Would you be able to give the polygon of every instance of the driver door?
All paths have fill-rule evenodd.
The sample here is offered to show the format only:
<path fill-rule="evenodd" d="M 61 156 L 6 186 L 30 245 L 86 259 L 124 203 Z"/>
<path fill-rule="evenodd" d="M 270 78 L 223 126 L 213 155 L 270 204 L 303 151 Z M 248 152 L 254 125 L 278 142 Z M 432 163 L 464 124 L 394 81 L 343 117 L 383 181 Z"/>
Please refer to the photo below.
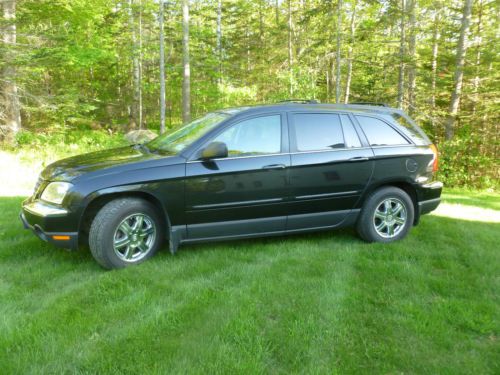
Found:
<path fill-rule="evenodd" d="M 211 238 L 281 232 L 285 230 L 287 211 L 286 207 L 288 194 L 287 176 L 290 163 L 290 155 L 286 153 L 288 148 L 287 128 L 283 122 L 284 117 L 280 112 L 244 119 L 227 127 L 210 141 L 224 142 L 228 149 L 228 157 L 209 160 L 192 160 L 186 164 L 186 213 L 188 238 Z"/>

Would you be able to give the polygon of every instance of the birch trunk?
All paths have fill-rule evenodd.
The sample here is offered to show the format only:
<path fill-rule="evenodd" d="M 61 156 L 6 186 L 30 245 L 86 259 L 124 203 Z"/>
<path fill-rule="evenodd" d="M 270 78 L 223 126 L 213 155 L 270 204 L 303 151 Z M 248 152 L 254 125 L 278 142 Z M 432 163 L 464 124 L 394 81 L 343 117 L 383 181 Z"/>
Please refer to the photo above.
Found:
<path fill-rule="evenodd" d="M 482 0 L 479 0 L 479 10 L 477 26 L 477 35 L 476 39 L 477 45 L 476 45 L 475 68 L 475 76 L 473 80 L 473 91 L 472 110 L 472 114 L 475 115 L 479 101 L 479 88 L 481 79 L 480 78 L 481 51 L 482 43 L 482 24 L 483 4 Z"/>
<path fill-rule="evenodd" d="M 404 94 L 404 84 L 405 62 L 405 18 L 406 2 L 405 0 L 401 0 L 401 9 L 402 15 L 401 13 L 400 36 L 400 46 L 399 55 L 400 59 L 399 70 L 398 84 L 397 103 L 397 107 L 401 109 L 403 108 Z"/>
<path fill-rule="evenodd" d="M 163 134 L 166 129 L 165 123 L 166 115 L 166 102 L 165 68 L 165 53 L 164 30 L 164 0 L 159 0 L 159 23 L 160 39 L 159 43 L 160 55 L 160 133 Z"/>
<path fill-rule="evenodd" d="M 189 40 L 189 0 L 183 0 L 182 7 L 182 13 L 183 17 L 182 22 L 183 36 L 182 40 L 183 54 L 183 71 L 182 94 L 182 118 L 184 123 L 190 122 L 191 118 L 191 101 L 190 78 L 190 63 Z"/>
<path fill-rule="evenodd" d="M 469 30 L 470 18 L 471 16 L 472 0 L 465 0 L 465 2 L 461 24 L 461 28 L 456 54 L 456 68 L 454 76 L 454 88 L 451 97 L 449 109 L 449 114 L 447 117 L 445 125 L 445 136 L 446 140 L 451 140 L 454 135 L 454 129 L 460 103 L 463 81 L 463 74 L 466 50 L 467 50 L 467 34 Z"/>
<path fill-rule="evenodd" d="M 348 59 L 347 72 L 345 92 L 344 101 L 345 105 L 349 103 L 350 89 L 352 77 L 353 57 L 353 49 L 355 41 L 355 21 L 356 13 L 357 1 L 355 1 L 352 6 L 353 7 L 351 16 L 350 25 L 350 42 L 348 50 Z"/>
<path fill-rule="evenodd" d="M 131 31 L 132 47 L 132 86 L 133 96 L 130 111 L 129 128 L 133 129 L 140 125 L 140 105 L 141 95 L 139 55 L 139 49 L 135 22 L 134 11 L 135 0 L 129 0 L 129 27 Z"/>
<path fill-rule="evenodd" d="M 217 14 L 216 37 L 216 46 L 218 61 L 218 84 L 220 85 L 222 82 L 222 0 L 218 0 L 217 7 Z"/>
<path fill-rule="evenodd" d="M 416 0 L 409 0 L 408 4 L 409 18 L 409 54 L 411 61 L 408 68 L 408 110 L 410 115 L 413 115 L 415 113 L 416 101 L 416 63 L 417 65 L 416 49 Z"/>
<path fill-rule="evenodd" d="M 435 110 L 436 104 L 436 90 L 437 70 L 438 54 L 439 50 L 440 30 L 440 25 L 439 27 L 440 19 L 440 10 L 436 10 L 433 19 L 434 23 L 433 40 L 432 54 L 431 71 L 431 106 L 433 110 Z"/>
<path fill-rule="evenodd" d="M 292 25 L 292 17 L 291 0 L 288 0 L 288 54 L 289 76 L 289 92 L 290 96 L 292 96 L 294 91 L 293 86 L 293 58 Z"/>
<path fill-rule="evenodd" d="M 341 74 L 341 38 L 342 16 L 342 0 L 338 0 L 337 15 L 337 21 L 336 44 L 336 86 L 335 99 L 336 103 L 340 103 L 341 89 L 341 84 L 340 80 Z"/>
<path fill-rule="evenodd" d="M 16 69 L 14 63 L 14 55 L 11 48 L 15 48 L 17 35 L 15 22 L 16 16 L 16 0 L 7 0 L 3 2 L 3 15 L 5 24 L 3 35 L 4 46 L 8 49 L 5 55 L 5 66 L 3 69 L 3 75 L 4 79 L 3 86 L 3 93 L 5 104 L 5 123 L 7 130 L 7 141 L 11 142 L 16 134 L 21 129 L 21 124 L 20 105 L 16 80 Z"/>

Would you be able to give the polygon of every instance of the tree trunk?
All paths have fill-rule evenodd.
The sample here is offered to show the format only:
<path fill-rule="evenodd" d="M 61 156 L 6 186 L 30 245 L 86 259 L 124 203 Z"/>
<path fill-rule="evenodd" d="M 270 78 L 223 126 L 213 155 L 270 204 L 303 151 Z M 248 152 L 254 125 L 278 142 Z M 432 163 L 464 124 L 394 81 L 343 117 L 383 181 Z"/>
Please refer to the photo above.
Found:
<path fill-rule="evenodd" d="M 222 0 L 218 0 L 217 7 L 217 18 L 216 35 L 217 39 L 216 40 L 216 46 L 218 61 L 218 84 L 220 85 L 222 82 L 222 24 L 221 26 L 222 18 Z"/>
<path fill-rule="evenodd" d="M 21 125 L 20 104 L 18 94 L 18 90 L 16 82 L 16 69 L 14 63 L 14 52 L 10 49 L 15 48 L 17 35 L 15 22 L 16 16 L 16 0 L 7 0 L 3 2 L 3 15 L 5 23 L 3 37 L 4 47 L 8 49 L 5 55 L 5 65 L 3 69 L 3 75 L 4 79 L 3 86 L 3 93 L 5 104 L 5 123 L 7 131 L 6 138 L 7 142 L 12 142 L 15 135 L 19 132 Z"/>
<path fill-rule="evenodd" d="M 400 37 L 400 43 L 399 56 L 400 60 L 399 69 L 398 85 L 397 102 L 397 107 L 401 109 L 403 108 L 404 94 L 404 84 L 405 62 L 405 21 L 406 0 L 401 0 L 401 4 Z"/>
<path fill-rule="evenodd" d="M 279 0 L 276 0 L 275 5 L 275 11 L 276 25 L 279 26 Z"/>
<path fill-rule="evenodd" d="M 348 50 L 348 61 L 347 72 L 345 92 L 344 101 L 345 105 L 349 103 L 350 89 L 352 77 L 353 57 L 353 51 L 355 40 L 355 22 L 357 2 L 356 0 L 352 5 L 352 11 L 350 23 L 350 42 Z"/>
<path fill-rule="evenodd" d="M 292 17 L 291 0 L 288 0 L 288 54 L 289 76 L 289 92 L 290 96 L 293 96 L 294 89 L 293 86 L 293 58 L 292 25 Z"/>
<path fill-rule="evenodd" d="M 408 68 L 408 110 L 410 115 L 413 115 L 415 113 L 416 105 L 416 66 L 417 62 L 416 53 L 416 9 L 416 0 L 409 0 L 408 4 L 409 18 L 409 54 L 411 62 Z"/>
<path fill-rule="evenodd" d="M 132 129 L 138 126 L 141 127 L 140 105 L 141 95 L 139 51 L 134 14 L 134 10 L 135 0 L 129 0 L 129 27 L 131 31 L 132 47 L 132 78 L 133 94 L 132 103 L 130 107 L 129 128 Z"/>
<path fill-rule="evenodd" d="M 165 125 L 166 103 L 165 71 L 165 63 L 164 28 L 164 0 L 159 0 L 159 18 L 160 40 L 160 47 L 159 45 L 160 53 L 160 133 L 163 134 L 166 129 Z"/>
<path fill-rule="evenodd" d="M 473 87 L 472 110 L 472 114 L 475 115 L 479 101 L 479 88 L 481 79 L 480 76 L 481 52 L 482 42 L 482 24 L 483 4 L 482 0 L 479 0 L 479 10 L 477 26 L 477 35 L 476 40 L 477 44 L 476 46 L 475 69 L 475 76 L 473 82 Z"/>
<path fill-rule="evenodd" d="M 472 4 L 472 0 L 465 0 L 465 2 L 461 24 L 461 27 L 459 39 L 457 47 L 456 58 L 456 68 L 454 76 L 454 88 L 451 97 L 449 109 L 449 114 L 447 117 L 445 125 L 445 134 L 446 140 L 451 140 L 454 135 L 454 128 L 456 119 L 458 112 L 461 97 L 463 80 L 463 73 L 467 43 L 467 35 L 469 28 Z"/>
<path fill-rule="evenodd" d="M 338 0 L 337 13 L 337 20 L 336 43 L 336 86 L 335 99 L 336 103 L 340 103 L 341 89 L 341 84 L 340 80 L 341 74 L 341 39 L 342 17 L 342 0 Z"/>
<path fill-rule="evenodd" d="M 182 13 L 183 17 L 182 21 L 183 37 L 182 41 L 183 53 L 183 71 L 182 94 L 182 118 L 184 123 L 190 122 L 191 118 L 191 100 L 190 77 L 190 64 L 189 41 L 189 0 L 183 0 L 182 5 Z"/>
<path fill-rule="evenodd" d="M 438 53 L 440 34 L 440 8 L 435 12 L 433 20 L 434 24 L 433 39 L 432 53 L 431 74 L 431 108 L 435 111 L 436 103 L 436 91 L 437 69 Z"/>
<path fill-rule="evenodd" d="M 139 39 L 138 58 L 139 74 L 138 85 L 139 107 L 138 111 L 139 119 L 139 128 L 141 129 L 145 126 L 145 122 L 143 116 L 143 97 L 142 88 L 143 66 L 143 61 L 142 50 L 143 38 L 142 15 L 142 0 L 139 0 Z"/>

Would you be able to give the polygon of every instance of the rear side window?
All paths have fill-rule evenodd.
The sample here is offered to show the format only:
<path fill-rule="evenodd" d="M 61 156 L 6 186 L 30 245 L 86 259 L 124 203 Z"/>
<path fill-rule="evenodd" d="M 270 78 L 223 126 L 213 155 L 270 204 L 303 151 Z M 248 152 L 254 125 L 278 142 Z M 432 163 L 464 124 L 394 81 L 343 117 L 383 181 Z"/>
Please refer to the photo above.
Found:
<path fill-rule="evenodd" d="M 348 115 L 340 115 L 342 123 L 343 131 L 344 136 L 347 149 L 348 148 L 352 148 L 361 147 L 361 144 L 358 136 L 350 119 Z"/>
<path fill-rule="evenodd" d="M 297 146 L 297 151 L 307 151 L 324 150 L 341 148 L 345 148 L 345 143 L 340 120 L 339 115 L 323 113 L 321 114 L 293 114 L 293 122 Z"/>
<path fill-rule="evenodd" d="M 371 146 L 403 145 L 409 144 L 409 142 L 400 134 L 394 129 L 386 123 L 378 119 L 372 117 L 364 116 L 356 116 L 357 119 Z"/>
<path fill-rule="evenodd" d="M 425 134 L 416 124 L 412 124 L 408 119 L 403 116 L 396 113 L 391 116 L 400 126 L 401 124 L 401 129 L 415 144 L 420 145 L 427 145 L 431 143 Z"/>

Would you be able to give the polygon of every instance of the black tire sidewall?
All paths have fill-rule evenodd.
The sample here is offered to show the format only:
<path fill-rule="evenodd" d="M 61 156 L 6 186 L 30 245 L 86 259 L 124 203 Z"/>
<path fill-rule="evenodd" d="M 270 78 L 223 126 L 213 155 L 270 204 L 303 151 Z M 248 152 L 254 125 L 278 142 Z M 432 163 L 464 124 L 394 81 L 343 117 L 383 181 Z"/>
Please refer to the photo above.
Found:
<path fill-rule="evenodd" d="M 164 227 L 160 216 L 155 208 L 149 202 L 139 199 L 126 199 L 112 201 L 103 207 L 95 218 L 90 231 L 90 244 L 91 252 L 99 263 L 108 269 L 121 268 L 142 263 L 153 256 L 157 251 L 163 242 L 164 232 Z M 135 262 L 126 262 L 120 259 L 114 252 L 113 240 L 114 234 L 119 224 L 128 216 L 139 213 L 143 213 L 150 217 L 153 221 L 156 228 L 156 235 L 153 247 L 145 257 Z"/>
<path fill-rule="evenodd" d="M 364 206 L 357 226 L 358 232 L 363 239 L 369 242 L 382 242 L 387 243 L 399 240 L 405 237 L 413 225 L 415 212 L 414 205 L 412 199 L 404 190 L 394 187 L 386 187 L 377 190 L 369 197 Z M 404 204 L 407 215 L 406 223 L 404 227 L 398 235 L 392 238 L 387 238 L 383 237 L 377 233 L 373 225 L 373 216 L 377 207 L 385 200 L 389 198 L 394 198 L 399 200 Z"/>

